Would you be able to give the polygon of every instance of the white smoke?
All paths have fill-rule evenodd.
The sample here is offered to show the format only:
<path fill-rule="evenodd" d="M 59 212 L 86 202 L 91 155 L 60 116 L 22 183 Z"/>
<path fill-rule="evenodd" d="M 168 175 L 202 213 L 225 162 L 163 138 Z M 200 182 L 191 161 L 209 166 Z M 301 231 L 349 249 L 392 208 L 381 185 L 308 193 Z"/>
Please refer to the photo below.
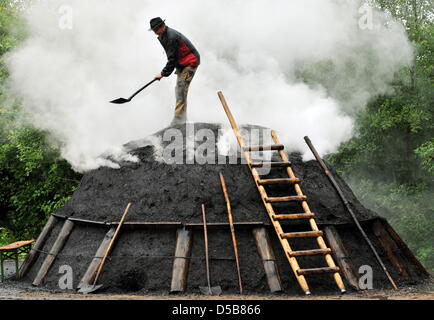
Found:
<path fill-rule="evenodd" d="M 173 1 L 144 0 L 112 1 L 69 0 L 65 1 L 40 1 L 23 13 L 29 32 L 27 40 L 8 57 L 13 92 L 23 98 L 23 109 L 29 121 L 39 128 L 47 130 L 61 143 L 62 155 L 77 170 L 84 171 L 108 164 L 98 157 L 109 149 L 118 150 L 123 143 L 142 138 L 168 125 L 173 117 L 175 76 L 165 79 L 149 88 L 127 105 L 117 106 L 107 102 L 118 97 L 127 97 L 161 71 L 166 62 L 165 54 L 155 35 L 147 31 L 150 19 L 156 16 L 165 17 L 167 24 L 186 35 L 195 45 L 201 54 L 202 63 L 192 84 L 189 96 L 189 121 L 228 122 L 216 94 L 219 89 L 223 91 L 236 119 L 241 124 L 251 123 L 276 129 L 282 140 L 291 150 L 309 154 L 302 138 L 309 135 L 321 153 L 333 152 L 353 134 L 353 115 L 363 108 L 371 98 L 390 90 L 389 84 L 398 70 L 412 61 L 412 48 L 401 24 L 390 20 L 384 13 L 373 10 L 373 28 L 360 28 L 360 22 L 363 18 L 360 1 L 334 0 L 249 0 L 195 0 Z M 320 78 L 317 83 L 304 84 L 299 77 L 300 73 L 307 70 Z M 325 62 L 333 66 L 331 71 L 323 72 L 314 65 Z"/>

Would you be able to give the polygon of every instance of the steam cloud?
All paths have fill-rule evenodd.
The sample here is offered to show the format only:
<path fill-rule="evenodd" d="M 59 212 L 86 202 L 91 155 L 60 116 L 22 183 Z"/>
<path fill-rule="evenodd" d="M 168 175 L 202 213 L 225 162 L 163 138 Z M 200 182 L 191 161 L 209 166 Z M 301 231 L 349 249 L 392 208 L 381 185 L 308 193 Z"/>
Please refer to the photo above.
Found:
<path fill-rule="evenodd" d="M 413 52 L 402 25 L 390 19 L 385 13 L 373 10 L 373 28 L 363 29 L 358 24 L 364 13 L 360 11 L 361 1 L 332 0 L 275 0 L 271 3 L 264 0 L 167 1 L 149 0 L 108 1 L 69 0 L 65 1 L 40 1 L 23 13 L 29 32 L 27 40 L 7 57 L 11 78 L 11 91 L 23 98 L 23 110 L 28 121 L 39 128 L 47 130 L 61 143 L 62 156 L 77 170 L 84 171 L 108 164 L 100 155 L 108 150 L 119 153 L 121 144 L 142 138 L 168 125 L 173 117 L 175 76 L 167 78 L 151 87 L 128 105 L 118 106 L 107 103 L 112 99 L 129 95 L 160 72 L 166 61 L 166 56 L 155 35 L 147 31 L 150 18 L 162 15 L 167 24 L 188 36 L 201 53 L 202 63 L 193 82 L 189 97 L 189 121 L 228 123 L 215 92 L 223 91 L 238 122 L 262 125 L 277 130 L 282 141 L 293 151 L 300 151 L 308 158 L 309 154 L 302 138 L 309 135 L 321 153 L 332 152 L 353 134 L 353 115 L 363 108 L 371 98 L 390 90 L 389 84 L 400 67 L 411 64 Z M 305 84 L 299 74 L 310 73 L 314 82 Z M 66 20 L 72 17 L 72 29 L 64 28 Z M 325 70 L 318 63 L 328 65 Z"/>

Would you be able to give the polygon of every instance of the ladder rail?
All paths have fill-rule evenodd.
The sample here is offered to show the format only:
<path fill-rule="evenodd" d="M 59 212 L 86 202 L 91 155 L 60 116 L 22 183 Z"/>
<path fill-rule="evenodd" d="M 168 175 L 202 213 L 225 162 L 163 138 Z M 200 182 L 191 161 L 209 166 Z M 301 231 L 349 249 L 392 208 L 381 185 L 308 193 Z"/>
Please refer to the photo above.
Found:
<path fill-rule="evenodd" d="M 266 202 L 265 200 L 267 196 L 265 188 L 259 184 L 260 177 L 256 169 L 251 166 L 252 160 L 250 153 L 247 151 L 245 151 L 245 144 L 238 127 L 232 114 L 222 93 L 223 92 L 219 92 L 218 95 L 237 139 L 239 145 L 246 160 L 254 181 L 261 196 L 261 199 L 278 236 L 280 235 L 284 233 L 281 226 L 279 222 L 274 220 L 272 217 L 276 215 L 273 208 L 271 204 Z M 278 237 L 280 242 L 284 250 L 286 256 L 292 268 L 294 274 L 299 284 L 302 289 L 306 294 L 310 294 L 309 287 L 305 278 L 303 275 L 299 275 L 297 271 L 301 269 L 296 258 L 289 255 L 293 251 L 288 241 L 279 236 Z"/>
<path fill-rule="evenodd" d="M 276 214 L 271 203 L 267 201 L 268 196 L 264 186 L 260 182 L 261 178 L 257 170 L 252 164 L 252 158 L 249 151 L 251 148 L 246 148 L 245 143 L 241 135 L 240 131 L 224 97 L 222 92 L 217 92 L 225 112 L 228 118 L 242 152 L 246 160 L 253 179 L 260 195 L 264 206 L 271 221 L 293 272 L 301 288 L 306 294 L 310 294 L 310 290 L 304 275 L 305 270 L 301 269 L 295 256 L 291 254 L 294 252 L 289 243 L 288 239 L 282 237 L 284 233 L 281 225 L 278 219 L 274 219 Z M 333 275 L 335 282 L 342 292 L 346 291 L 341 277 L 339 273 L 339 269 L 335 264 L 333 259 L 330 253 L 325 253 L 324 256 L 330 270 L 337 270 Z M 316 232 L 320 232 L 315 220 L 306 200 L 302 200 L 301 204 L 305 213 L 313 216 L 309 220 L 312 231 Z M 321 250 L 330 250 L 327 246 L 322 236 L 316 236 L 317 242 Z M 283 162 L 290 162 L 282 148 L 276 148 Z M 298 180 L 295 175 L 290 165 L 285 167 L 289 178 L 291 179 Z M 304 196 L 298 181 L 293 184 L 298 197 L 304 197 Z M 270 132 L 275 145 L 280 145 L 275 130 Z"/>
<path fill-rule="evenodd" d="M 336 272 L 332 274 L 337 285 L 342 292 L 346 292 L 344 284 L 339 272 Z M 330 254 L 323 255 L 324 256 L 328 266 L 332 268 L 336 267 L 334 260 Z M 326 249 L 328 248 L 322 236 L 317 237 L 318 246 L 322 249 Z M 302 207 L 306 214 L 310 214 L 312 213 L 306 200 L 301 202 Z M 313 231 L 320 231 L 314 218 L 310 218 L 309 222 Z M 302 197 L 303 192 L 298 182 L 294 186 L 297 195 Z M 282 161 L 289 161 L 289 160 L 286 154 L 282 149 L 278 151 L 280 157 L 281 157 Z M 280 144 L 279 140 L 275 131 L 272 129 L 271 134 L 273 140 L 275 144 Z M 286 170 L 289 177 L 293 179 L 296 177 L 291 167 L 287 167 Z"/>

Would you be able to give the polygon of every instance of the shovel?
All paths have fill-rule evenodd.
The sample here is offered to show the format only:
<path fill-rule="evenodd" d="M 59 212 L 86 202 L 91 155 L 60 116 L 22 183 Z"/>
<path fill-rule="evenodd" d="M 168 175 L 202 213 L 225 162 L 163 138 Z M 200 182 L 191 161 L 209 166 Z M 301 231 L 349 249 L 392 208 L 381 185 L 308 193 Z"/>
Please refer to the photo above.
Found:
<path fill-rule="evenodd" d="M 222 291 L 221 286 L 211 287 L 210 280 L 209 256 L 208 251 L 208 241 L 207 226 L 206 219 L 205 206 L 203 203 L 202 206 L 203 222 L 204 228 L 204 236 L 205 250 L 206 264 L 207 280 L 208 286 L 206 287 L 199 287 L 200 291 L 205 295 L 221 295 Z"/>
<path fill-rule="evenodd" d="M 88 284 L 84 284 L 78 292 L 81 293 L 86 294 L 91 293 L 101 288 L 103 286 L 101 285 L 96 285 L 96 283 L 102 271 L 103 267 L 110 252 L 113 246 L 119 232 L 124 222 L 129 210 L 131 206 L 130 202 L 127 207 L 117 228 L 113 236 L 100 264 L 98 268 L 97 273 L 94 280 L 92 285 Z"/>
<path fill-rule="evenodd" d="M 153 80 L 140 89 L 129 98 L 130 99 L 120 98 L 109 102 L 111 103 L 118 104 L 122 104 L 130 102 L 133 98 L 141 92 L 152 84 L 156 81 L 160 81 L 160 79 L 155 79 Z"/>

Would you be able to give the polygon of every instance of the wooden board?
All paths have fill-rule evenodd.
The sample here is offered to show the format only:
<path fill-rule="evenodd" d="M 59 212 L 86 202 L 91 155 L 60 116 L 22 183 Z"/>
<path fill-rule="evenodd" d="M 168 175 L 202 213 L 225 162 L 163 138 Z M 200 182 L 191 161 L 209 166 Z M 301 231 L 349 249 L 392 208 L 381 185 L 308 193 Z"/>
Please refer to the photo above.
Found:
<path fill-rule="evenodd" d="M 376 236 L 381 244 L 387 255 L 390 261 L 398 273 L 404 278 L 408 280 L 412 278 L 407 268 L 403 259 L 399 254 L 399 249 L 393 240 L 384 228 L 383 224 L 378 220 L 376 220 L 373 225 L 373 230 Z"/>
<path fill-rule="evenodd" d="M 279 292 L 283 291 L 274 253 L 271 244 L 266 228 L 257 228 L 253 230 L 253 235 L 255 239 L 258 251 L 259 254 L 263 263 L 264 268 L 268 284 L 271 292 Z"/>
<path fill-rule="evenodd" d="M 33 243 L 36 240 L 30 240 L 26 241 L 21 241 L 15 242 L 6 246 L 2 247 L 0 247 L 0 253 L 5 252 L 9 252 L 16 251 L 16 250 L 29 245 Z"/>
<path fill-rule="evenodd" d="M 49 271 L 54 261 L 66 242 L 74 226 L 74 224 L 72 221 L 66 220 L 50 252 L 46 257 L 33 282 L 33 286 L 40 286 L 43 282 Z"/>
<path fill-rule="evenodd" d="M 192 244 L 192 231 L 183 228 L 179 228 L 177 232 L 177 239 L 175 253 L 175 258 L 173 263 L 172 278 L 170 293 L 181 292 L 185 292 L 187 284 L 188 269 L 190 261 L 191 250 Z"/>
<path fill-rule="evenodd" d="M 355 270 L 354 266 L 352 265 L 348 256 L 348 253 L 340 237 L 338 232 L 334 226 L 325 226 L 324 231 L 325 235 L 330 248 L 331 248 L 335 259 L 341 270 L 344 276 L 348 282 L 354 289 L 359 290 L 358 281 Z"/>

